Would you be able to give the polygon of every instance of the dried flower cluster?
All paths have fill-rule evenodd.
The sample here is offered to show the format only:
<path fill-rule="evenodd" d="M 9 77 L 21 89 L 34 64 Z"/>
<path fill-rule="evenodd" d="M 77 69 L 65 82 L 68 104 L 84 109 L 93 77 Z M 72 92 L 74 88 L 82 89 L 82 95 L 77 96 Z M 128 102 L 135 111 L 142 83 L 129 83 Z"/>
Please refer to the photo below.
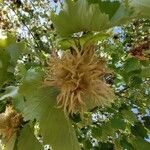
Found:
<path fill-rule="evenodd" d="M 16 131 L 17 131 L 21 124 L 22 120 L 22 118 L 20 114 L 15 111 L 12 107 L 13 106 L 7 106 L 5 112 L 0 114 L 0 133 L 2 136 L 2 140 L 5 142 L 7 142 Z"/>
<path fill-rule="evenodd" d="M 150 41 L 148 38 L 148 40 L 131 49 L 130 54 L 139 60 L 147 60 L 148 58 L 144 53 L 145 51 L 150 49 Z"/>
<path fill-rule="evenodd" d="M 76 113 L 77 112 L 81 112 L 81 113 L 87 108 L 87 104 L 92 102 L 100 106 L 106 105 L 110 104 L 113 100 L 113 94 L 111 90 L 101 79 L 101 78 L 106 72 L 105 61 L 101 58 L 96 57 L 95 52 L 95 46 L 92 44 L 85 44 L 81 50 L 75 47 L 73 51 L 71 52 L 65 51 L 61 58 L 56 55 L 50 58 L 48 62 L 48 66 L 46 72 L 45 82 L 44 83 L 48 86 L 52 86 L 57 88 L 61 91 L 57 97 L 57 101 L 59 106 L 63 108 L 65 113 L 70 114 Z"/>

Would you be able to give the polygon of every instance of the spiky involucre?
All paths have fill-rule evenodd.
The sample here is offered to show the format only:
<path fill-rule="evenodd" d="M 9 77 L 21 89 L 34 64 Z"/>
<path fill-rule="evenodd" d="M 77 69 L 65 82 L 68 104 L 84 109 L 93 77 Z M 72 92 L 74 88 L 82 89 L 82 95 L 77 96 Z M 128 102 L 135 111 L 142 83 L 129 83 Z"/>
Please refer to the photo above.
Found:
<path fill-rule="evenodd" d="M 5 112 L 0 114 L 0 133 L 2 136 L 2 142 L 4 143 L 8 142 L 8 141 L 11 137 L 18 129 L 20 126 L 22 122 L 22 116 L 14 110 L 12 106 L 7 106 Z"/>
<path fill-rule="evenodd" d="M 88 102 L 88 101 L 92 101 L 98 105 L 107 105 L 111 103 L 113 99 L 113 95 L 111 89 L 99 78 L 106 73 L 105 61 L 101 58 L 96 57 L 95 52 L 95 46 L 92 44 L 87 44 L 80 50 L 76 47 L 74 47 L 74 51 L 72 53 L 67 51 L 60 58 L 56 55 L 52 57 L 48 60 L 48 66 L 46 70 L 45 84 L 49 86 L 53 86 L 58 88 L 60 91 L 59 95 L 57 97 L 58 105 L 63 108 L 65 113 L 70 114 L 72 114 L 78 112 L 83 112 L 85 109 Z"/>

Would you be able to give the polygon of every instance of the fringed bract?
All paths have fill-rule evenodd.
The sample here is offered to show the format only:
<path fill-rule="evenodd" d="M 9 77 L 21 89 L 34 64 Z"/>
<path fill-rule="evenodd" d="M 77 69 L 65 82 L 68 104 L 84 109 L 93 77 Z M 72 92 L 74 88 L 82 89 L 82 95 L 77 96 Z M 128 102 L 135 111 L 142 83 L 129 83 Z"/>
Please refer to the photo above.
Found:
<path fill-rule="evenodd" d="M 5 144 L 5 142 L 9 142 L 8 141 L 11 137 L 18 129 L 20 126 L 22 122 L 22 118 L 20 114 L 15 111 L 12 106 L 7 106 L 5 112 L 0 114 L 0 133 L 2 136 L 2 140 Z"/>
<path fill-rule="evenodd" d="M 98 58 L 95 54 L 95 46 L 92 44 L 87 44 L 80 50 L 76 47 L 74 47 L 74 51 L 71 52 L 65 51 L 61 58 L 57 55 L 56 55 L 52 57 L 48 60 L 48 66 L 46 70 L 46 75 L 44 83 L 48 86 L 52 86 L 57 88 L 61 91 L 57 97 L 57 101 L 59 106 L 63 108 L 65 113 L 68 114 L 72 114 L 78 112 L 83 112 L 83 109 L 84 111 L 89 100 L 93 100 L 93 103 L 96 103 L 97 105 L 101 105 L 101 106 L 110 104 L 113 100 L 113 94 L 111 90 L 101 79 L 101 78 L 106 72 L 106 68 L 104 59 L 100 58 Z"/>

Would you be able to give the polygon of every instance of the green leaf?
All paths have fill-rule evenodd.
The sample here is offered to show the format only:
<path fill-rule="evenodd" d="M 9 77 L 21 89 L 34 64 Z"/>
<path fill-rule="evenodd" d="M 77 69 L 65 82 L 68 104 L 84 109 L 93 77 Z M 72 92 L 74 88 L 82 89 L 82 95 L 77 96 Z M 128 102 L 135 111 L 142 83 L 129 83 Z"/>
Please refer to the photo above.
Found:
<path fill-rule="evenodd" d="M 145 116 L 141 119 L 145 121 L 144 122 L 145 127 L 149 129 L 150 131 L 150 116 Z"/>
<path fill-rule="evenodd" d="M 85 149 L 89 150 L 92 146 L 92 144 L 90 140 L 88 139 L 83 141 L 84 146 L 84 150 Z"/>
<path fill-rule="evenodd" d="M 127 22 L 130 20 L 131 20 L 133 12 L 131 8 L 129 8 L 127 4 L 122 2 L 116 1 L 106 0 L 108 1 L 96 0 L 88 0 L 90 4 L 93 3 L 98 4 L 101 12 L 108 15 L 109 17 L 110 23 L 111 21 L 111 26 L 117 26 Z"/>
<path fill-rule="evenodd" d="M 9 67 L 10 63 L 9 64 L 10 60 L 10 57 L 8 53 L 8 52 L 5 51 L 5 49 L 2 49 L 0 46 L 0 86 L 5 82 L 11 78 L 12 74 L 13 73 L 8 72 Z"/>
<path fill-rule="evenodd" d="M 150 148 L 150 143 L 145 141 L 145 140 L 140 137 L 136 136 L 134 139 L 132 136 L 131 141 L 132 144 L 135 149 L 136 150 L 149 150 Z"/>
<path fill-rule="evenodd" d="M 42 111 L 40 122 L 40 127 L 41 131 L 44 141 L 45 144 L 51 144 L 53 149 L 56 150 L 67 150 L 65 149 L 72 150 L 78 150 L 80 149 L 78 143 L 74 130 L 72 126 L 67 117 L 65 118 L 63 111 L 61 111 L 57 108 L 54 107 L 50 109 L 51 106 L 48 106 L 48 105 L 44 107 L 46 109 Z"/>
<path fill-rule="evenodd" d="M 23 42 L 18 42 L 17 44 L 16 40 L 18 40 L 14 37 L 8 36 L 7 41 L 7 46 L 6 50 L 7 50 L 11 58 L 11 63 L 16 64 L 18 59 L 20 56 L 24 51 L 25 47 L 25 43 Z"/>
<path fill-rule="evenodd" d="M 74 33 L 82 31 L 88 32 L 86 31 L 101 31 L 105 29 L 110 27 L 109 17 L 108 15 L 101 12 L 98 5 L 94 4 L 89 5 L 87 1 L 88 0 L 78 0 L 77 2 L 69 1 L 71 0 L 66 0 L 64 5 L 64 9 L 57 15 L 52 13 L 52 20 L 58 32 L 61 36 L 68 36 Z"/>
<path fill-rule="evenodd" d="M 112 26 L 116 26 L 124 24 L 132 20 L 134 16 L 133 11 L 131 8 L 124 6 L 126 5 L 122 3 L 119 7 L 118 9 L 113 16 L 110 21 L 111 21 L 112 25 Z"/>
<path fill-rule="evenodd" d="M 143 69 L 142 67 L 141 76 L 146 78 L 150 78 L 150 67 L 144 67 Z"/>
<path fill-rule="evenodd" d="M 77 0 L 76 2 L 68 0 L 66 0 L 65 3 L 63 10 L 57 15 L 53 13 L 52 14 L 52 20 L 58 32 L 61 36 L 68 36 L 74 33 L 84 31 L 84 32 L 91 31 L 101 31 L 107 29 L 111 28 L 110 27 L 122 24 L 132 19 L 133 15 L 133 12 L 131 8 L 126 6 L 126 4 L 115 1 L 116 2 L 108 1 L 104 1 L 98 0 L 100 1 L 94 0 Z"/>
<path fill-rule="evenodd" d="M 16 110 L 18 111 L 16 112 L 22 112 L 26 106 L 25 103 L 24 97 L 22 95 L 18 94 L 14 97 L 13 96 L 13 101 L 12 102 L 15 109 Z"/>
<path fill-rule="evenodd" d="M 101 143 L 100 146 L 100 150 L 112 150 L 114 146 L 112 145 L 114 144 L 108 142 L 106 143 Z"/>
<path fill-rule="evenodd" d="M 26 63 L 27 64 L 22 63 L 18 63 L 16 66 L 17 71 L 16 75 L 16 79 L 20 79 L 21 78 L 26 74 L 27 70 L 26 65 L 28 64 Z"/>
<path fill-rule="evenodd" d="M 119 141 L 115 140 L 114 146 L 114 150 L 124 150 L 122 146 L 121 146 Z"/>
<path fill-rule="evenodd" d="M 121 111 L 121 112 L 124 118 L 128 120 L 129 122 L 133 124 L 136 120 L 137 122 L 137 119 L 134 113 L 129 110 L 125 110 Z"/>
<path fill-rule="evenodd" d="M 19 58 L 25 47 L 25 44 L 23 42 L 17 43 L 16 42 L 16 38 L 14 37 L 9 36 L 5 39 L 0 39 L 0 55 L 1 53 L 0 58 L 0 86 L 4 84 L 6 82 L 10 80 L 13 80 L 13 75 L 15 67 L 17 63 L 17 61 Z"/>
<path fill-rule="evenodd" d="M 130 6 L 134 8 L 134 9 L 138 15 L 139 18 L 140 16 L 150 18 L 150 1 L 148 0 L 133 0 L 130 2 Z"/>
<path fill-rule="evenodd" d="M 100 9 L 102 13 L 105 13 L 109 15 L 109 19 L 111 19 L 117 11 L 119 7 L 121 4 L 119 1 L 115 1 L 111 2 L 113 1 L 108 1 L 94 0 L 89 0 L 87 1 L 91 4 L 95 3 L 98 4 Z"/>
<path fill-rule="evenodd" d="M 18 138 L 18 142 L 17 147 L 18 150 L 43 150 L 42 146 L 41 145 L 34 135 L 34 131 L 33 130 L 30 126 L 29 124 L 26 124 L 20 132 L 20 134 Z"/>
<path fill-rule="evenodd" d="M 50 144 L 54 150 L 67 150 L 65 149 L 74 150 L 80 150 L 79 145 L 73 128 L 70 121 L 69 120 L 64 114 L 64 113 L 61 109 L 57 108 L 56 101 L 57 92 L 55 89 L 48 87 L 43 86 L 42 83 L 42 78 L 43 74 L 41 70 L 39 69 L 30 69 L 27 73 L 26 77 L 24 79 L 19 91 L 26 99 L 26 107 L 23 112 L 23 115 L 27 121 L 28 120 L 31 119 L 32 121 L 35 117 L 40 123 L 40 130 L 43 137 L 44 144 Z"/>
<path fill-rule="evenodd" d="M 5 150 L 14 150 L 15 145 L 16 141 L 16 133 L 14 134 L 13 135 L 6 144 Z"/>
<path fill-rule="evenodd" d="M 106 123 L 101 126 L 102 131 L 102 135 L 100 137 L 101 139 L 105 140 L 109 137 L 107 136 L 111 136 L 114 137 L 115 135 L 115 129 L 113 128 L 112 127 L 111 123 L 109 122 Z"/>
<path fill-rule="evenodd" d="M 12 65 L 16 65 L 18 59 L 22 53 L 23 52 L 24 52 L 25 47 L 25 43 L 23 42 L 18 42 L 17 44 L 16 40 L 17 41 L 16 37 L 9 35 L 7 35 L 9 36 L 5 39 L 0 40 L 0 51 L 4 51 L 8 54 L 10 58 L 10 62 Z"/>
<path fill-rule="evenodd" d="M 148 0 L 133 0 L 129 1 L 127 0 L 123 2 L 107 0 L 108 1 L 96 0 L 88 0 L 89 3 L 95 3 L 99 4 L 99 5 L 101 12 L 109 15 L 109 18 L 113 26 L 115 25 L 119 25 L 124 23 L 127 22 L 131 21 L 132 18 L 146 17 L 149 18 L 150 16 L 150 1 Z"/>
<path fill-rule="evenodd" d="M 123 139 L 121 139 L 120 143 L 123 148 L 123 150 L 127 149 L 128 150 L 135 150 L 131 143 L 129 143 L 123 136 Z"/>
<path fill-rule="evenodd" d="M 12 86 L 8 86 L 7 88 L 6 86 L 5 92 L 1 94 L 0 95 L 0 100 L 3 100 L 10 97 L 15 97 L 16 96 L 18 91 L 18 87 Z"/>
<path fill-rule="evenodd" d="M 125 81 L 125 82 L 129 84 L 129 82 L 131 86 L 138 86 L 141 84 L 139 83 L 143 81 L 139 78 L 141 73 L 141 67 L 142 67 L 139 61 L 135 58 L 130 58 L 126 59 L 126 60 L 123 67 L 123 71 L 121 73 Z"/>
<path fill-rule="evenodd" d="M 102 128 L 98 126 L 99 127 L 93 127 L 92 130 L 92 136 L 97 139 L 99 139 L 102 134 Z"/>
<path fill-rule="evenodd" d="M 143 82 L 142 78 L 138 75 L 134 75 L 130 77 L 130 86 L 134 87 L 138 87 L 136 88 L 140 87 Z"/>
<path fill-rule="evenodd" d="M 111 119 L 111 123 L 112 127 L 116 129 L 120 129 L 124 130 L 126 126 L 126 124 L 124 120 L 121 116 L 117 115 L 119 116 L 115 116 L 115 117 Z"/>
<path fill-rule="evenodd" d="M 140 69 L 141 68 L 140 64 L 138 60 L 133 58 L 128 58 L 130 59 L 127 59 L 124 65 L 124 69 L 126 73 L 132 72 Z"/>
<path fill-rule="evenodd" d="M 1 93 L 3 94 L 0 93 L 0 100 L 5 100 L 6 98 L 6 100 L 10 98 L 12 98 L 12 102 L 14 107 L 18 112 L 22 112 L 25 107 L 25 104 L 23 96 L 21 96 L 18 92 L 19 87 L 11 86 L 9 86 L 5 88 L 5 92 Z"/>
<path fill-rule="evenodd" d="M 131 128 L 132 132 L 135 136 L 139 136 L 144 138 L 147 137 L 147 131 L 143 125 L 139 122 L 136 124 Z"/>
<path fill-rule="evenodd" d="M 69 49 L 73 44 L 74 46 L 75 42 L 79 42 L 79 43 L 81 47 L 87 42 L 95 43 L 99 41 L 101 41 L 109 37 L 110 35 L 106 33 L 102 33 L 102 32 L 100 33 L 96 33 L 98 34 L 92 33 L 88 33 L 79 38 L 76 37 L 63 39 L 59 41 L 60 44 L 62 49 L 64 50 Z"/>

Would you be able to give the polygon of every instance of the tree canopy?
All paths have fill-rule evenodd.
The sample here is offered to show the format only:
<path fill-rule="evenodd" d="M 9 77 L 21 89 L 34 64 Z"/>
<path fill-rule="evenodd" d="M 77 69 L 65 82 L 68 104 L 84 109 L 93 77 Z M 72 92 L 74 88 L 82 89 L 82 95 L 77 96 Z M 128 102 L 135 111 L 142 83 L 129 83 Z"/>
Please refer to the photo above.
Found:
<path fill-rule="evenodd" d="M 39 1 L 33 0 L 0 0 L 0 124 L 1 146 L 3 150 L 90 150 L 146 150 L 150 149 L 150 27 L 150 0 L 50 0 Z"/>

